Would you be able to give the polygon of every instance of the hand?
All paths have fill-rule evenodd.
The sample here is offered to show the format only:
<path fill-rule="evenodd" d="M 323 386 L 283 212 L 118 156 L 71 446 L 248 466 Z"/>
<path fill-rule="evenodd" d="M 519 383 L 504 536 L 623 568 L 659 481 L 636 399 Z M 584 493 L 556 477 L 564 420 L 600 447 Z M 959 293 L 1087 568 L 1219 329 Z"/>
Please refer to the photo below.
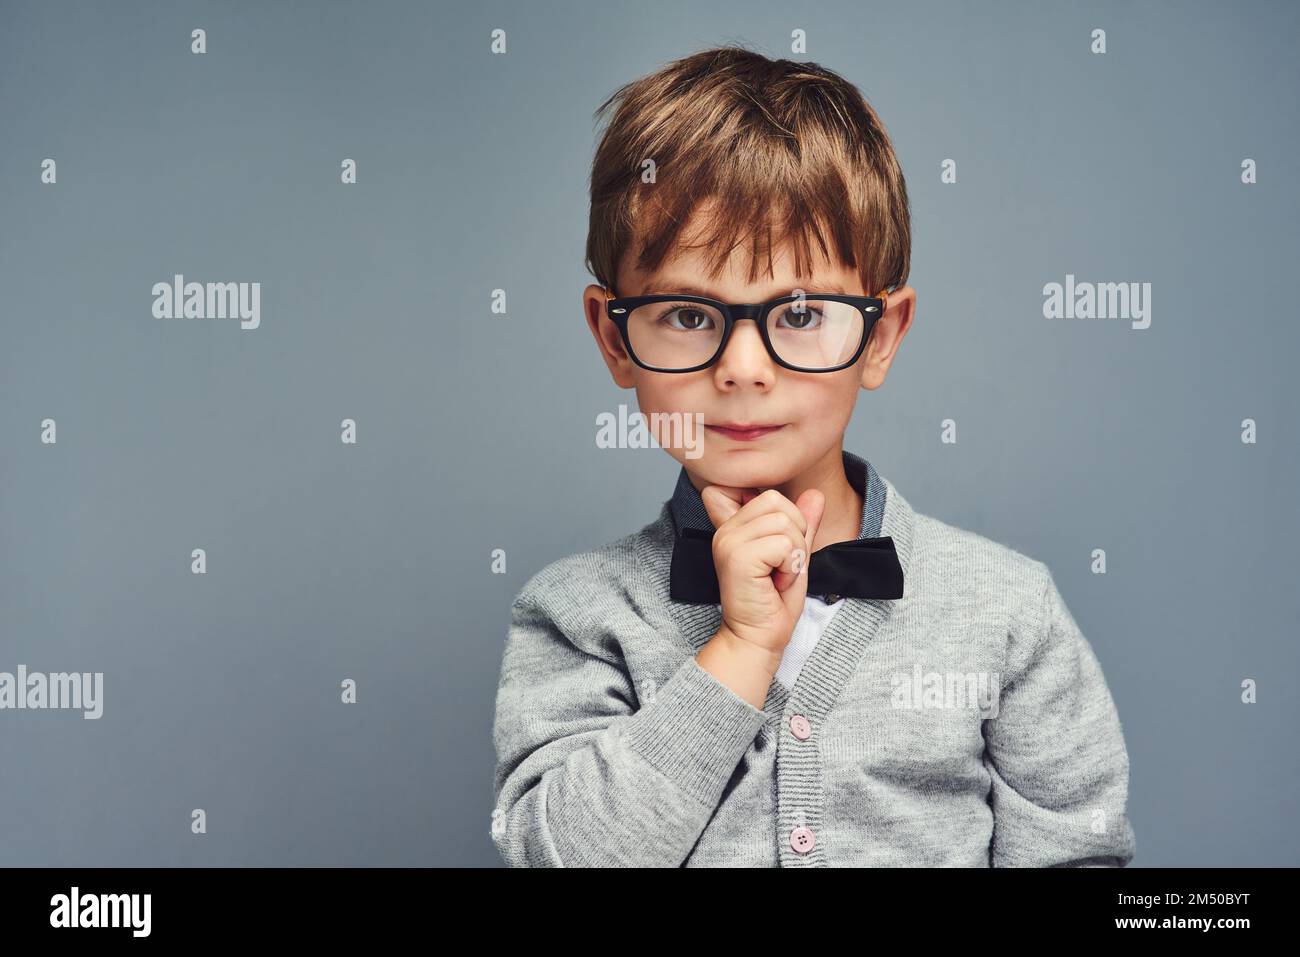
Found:
<path fill-rule="evenodd" d="M 703 504 L 716 529 L 711 548 L 719 584 L 724 631 L 768 654 L 777 666 L 802 611 L 807 588 L 807 567 L 813 543 L 825 510 L 825 495 L 818 489 L 805 490 L 796 504 L 774 489 L 764 491 L 709 485 L 700 492 Z"/>

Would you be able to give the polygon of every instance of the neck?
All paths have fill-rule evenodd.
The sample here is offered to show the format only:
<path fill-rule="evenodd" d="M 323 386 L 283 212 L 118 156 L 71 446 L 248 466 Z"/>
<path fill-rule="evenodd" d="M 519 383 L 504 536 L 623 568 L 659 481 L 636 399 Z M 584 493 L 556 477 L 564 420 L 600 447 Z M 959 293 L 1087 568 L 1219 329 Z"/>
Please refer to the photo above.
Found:
<path fill-rule="evenodd" d="M 851 485 L 845 472 L 841 444 L 837 443 L 808 469 L 783 483 L 772 487 L 794 503 L 807 489 L 814 488 L 821 490 L 825 498 L 825 511 L 812 547 L 813 552 L 832 543 L 857 540 L 861 529 L 862 513 L 864 505 L 862 493 Z M 708 483 L 688 470 L 688 476 L 698 490 Z"/>

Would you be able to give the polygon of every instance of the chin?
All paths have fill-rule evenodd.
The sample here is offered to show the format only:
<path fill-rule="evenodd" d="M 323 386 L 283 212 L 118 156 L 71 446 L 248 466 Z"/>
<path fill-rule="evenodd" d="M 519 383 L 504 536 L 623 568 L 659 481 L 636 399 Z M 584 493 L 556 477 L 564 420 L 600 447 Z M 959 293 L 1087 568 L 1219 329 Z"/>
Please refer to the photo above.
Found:
<path fill-rule="evenodd" d="M 706 464 L 697 471 L 711 484 L 745 488 L 766 488 L 781 485 L 793 478 L 797 471 L 791 458 L 775 450 L 740 449 L 714 450 L 702 458 Z"/>

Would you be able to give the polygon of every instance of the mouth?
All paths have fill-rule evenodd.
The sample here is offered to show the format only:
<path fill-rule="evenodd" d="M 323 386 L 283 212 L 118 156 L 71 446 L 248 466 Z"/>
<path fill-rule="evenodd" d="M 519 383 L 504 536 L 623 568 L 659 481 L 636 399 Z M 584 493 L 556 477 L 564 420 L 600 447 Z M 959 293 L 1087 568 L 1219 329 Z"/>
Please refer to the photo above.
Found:
<path fill-rule="evenodd" d="M 715 424 L 706 424 L 706 428 L 719 435 L 738 441 L 755 441 L 782 429 L 785 425 L 771 425 L 732 423 L 719 423 Z"/>

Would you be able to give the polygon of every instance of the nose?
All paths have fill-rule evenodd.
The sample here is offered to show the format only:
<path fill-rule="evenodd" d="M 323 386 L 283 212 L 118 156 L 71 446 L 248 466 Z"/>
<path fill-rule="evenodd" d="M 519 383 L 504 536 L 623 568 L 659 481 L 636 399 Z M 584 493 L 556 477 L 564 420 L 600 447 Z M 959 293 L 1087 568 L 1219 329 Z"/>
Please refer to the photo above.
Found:
<path fill-rule="evenodd" d="M 726 390 L 737 388 L 755 387 L 761 390 L 771 389 L 776 375 L 776 367 L 764 344 L 756 323 L 741 320 L 735 326 L 725 349 L 714 367 L 715 381 L 719 389 Z"/>

